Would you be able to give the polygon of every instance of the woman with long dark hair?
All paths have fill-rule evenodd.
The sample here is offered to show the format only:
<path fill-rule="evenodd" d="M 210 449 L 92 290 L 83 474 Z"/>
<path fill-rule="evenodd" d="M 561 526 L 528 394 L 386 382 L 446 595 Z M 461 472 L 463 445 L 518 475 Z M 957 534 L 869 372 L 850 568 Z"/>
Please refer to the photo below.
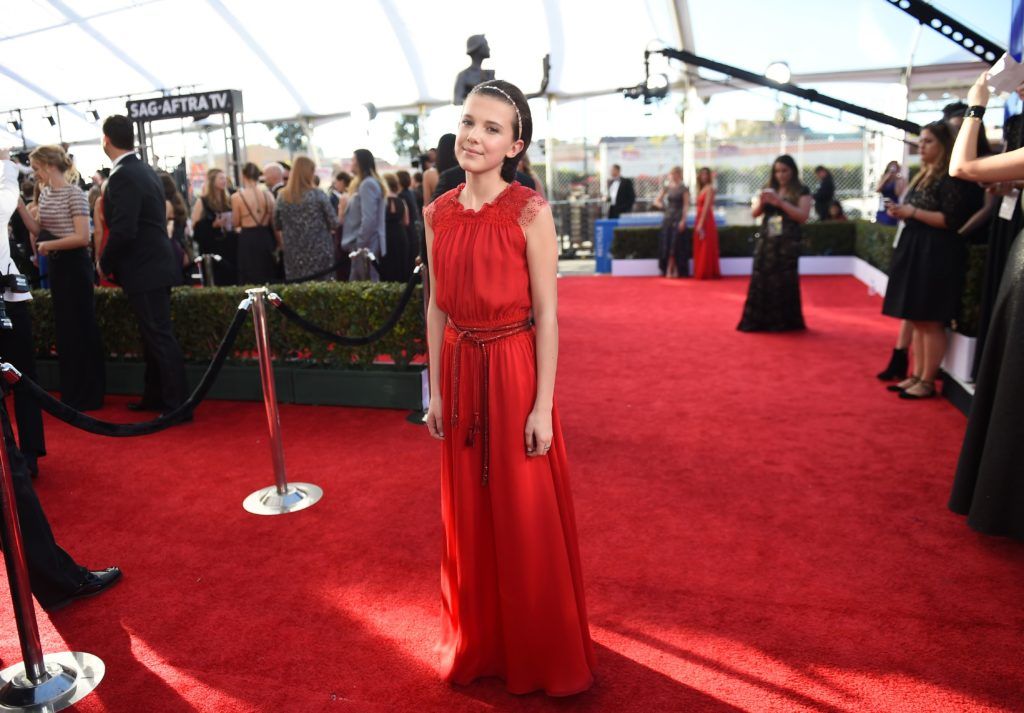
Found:
<path fill-rule="evenodd" d="M 105 393 L 105 370 L 101 336 L 95 317 L 94 269 L 89 250 L 90 240 L 87 196 L 78 186 L 67 182 L 66 173 L 72 164 L 63 149 L 57 146 L 40 146 L 30 154 L 30 161 L 39 185 L 43 186 L 38 203 L 38 221 L 21 202 L 17 210 L 35 238 L 35 247 L 38 254 L 46 256 L 55 325 L 61 401 L 80 411 L 94 410 L 102 407 Z"/>
<path fill-rule="evenodd" d="M 719 255 L 719 243 L 717 227 L 714 213 L 715 191 L 713 175 L 710 168 L 704 167 L 697 172 L 697 202 L 693 244 L 694 260 L 693 279 L 716 279 L 721 277 Z"/>
<path fill-rule="evenodd" d="M 380 281 L 380 260 L 386 254 L 385 229 L 385 199 L 383 185 L 377 171 L 373 155 L 368 149 L 357 149 L 353 155 L 352 163 L 354 179 L 349 189 L 350 200 L 345 218 L 342 241 L 343 249 L 349 251 L 360 250 L 361 254 L 353 258 L 349 281 Z M 378 261 L 375 266 L 367 253 L 372 254 Z"/>
<path fill-rule="evenodd" d="M 905 399 L 931 398 L 936 392 L 934 382 L 946 350 L 946 325 L 958 315 L 967 262 L 967 245 L 959 230 L 975 210 L 969 196 L 978 189 L 947 175 L 952 141 L 950 130 L 944 122 L 934 122 L 924 127 L 919 138 L 919 151 L 922 167 L 911 183 L 902 204 L 889 204 L 888 213 L 903 222 L 892 256 L 886 293 L 882 310 L 883 314 L 911 322 L 913 330 L 911 350 L 913 365 L 910 377 L 889 388 Z"/>
<path fill-rule="evenodd" d="M 737 330 L 749 332 L 761 331 L 776 332 L 804 329 L 799 280 L 799 263 L 802 235 L 800 226 L 808 220 L 812 205 L 810 190 L 800 182 L 797 165 L 790 155 L 784 154 L 774 160 L 768 184 L 753 201 L 752 217 L 761 217 L 762 221 L 755 245 L 753 268 L 742 318 Z"/>
<path fill-rule="evenodd" d="M 190 272 L 191 262 L 188 247 L 186 243 L 186 228 L 188 217 L 187 207 L 170 174 L 161 170 L 158 174 L 164 190 L 166 214 L 168 223 L 168 235 L 170 239 L 184 279 L 186 274 Z"/>

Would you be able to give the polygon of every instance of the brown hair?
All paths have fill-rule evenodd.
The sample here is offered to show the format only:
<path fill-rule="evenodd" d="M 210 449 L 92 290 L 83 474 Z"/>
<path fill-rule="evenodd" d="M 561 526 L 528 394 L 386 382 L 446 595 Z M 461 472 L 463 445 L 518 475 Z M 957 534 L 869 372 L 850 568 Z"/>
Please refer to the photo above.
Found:
<path fill-rule="evenodd" d="M 241 173 L 242 176 L 254 182 L 258 181 L 262 174 L 262 172 L 258 166 L 251 162 L 247 162 L 243 167 Z"/>
<path fill-rule="evenodd" d="M 315 189 L 314 180 L 316 165 L 312 159 L 306 156 L 299 156 L 294 159 L 286 186 L 281 190 L 280 194 L 286 202 L 295 204 L 300 202 L 307 192 Z"/>
<path fill-rule="evenodd" d="M 382 175 L 383 182 L 384 180 L 390 193 L 397 195 L 400 190 L 400 185 L 397 176 L 393 173 L 386 173 Z"/>
<path fill-rule="evenodd" d="M 35 161 L 44 165 L 56 168 L 63 173 L 72 168 L 72 162 L 62 147 L 53 145 L 37 146 L 29 155 L 30 161 Z"/>
<path fill-rule="evenodd" d="M 696 178 L 698 192 L 706 185 L 713 185 L 713 175 L 711 169 L 707 167 L 703 167 L 698 170 Z M 706 174 L 707 178 L 707 181 L 702 181 L 702 176 Z"/>
<path fill-rule="evenodd" d="M 226 190 L 218 190 L 215 185 L 217 176 L 224 173 L 220 168 L 213 168 L 207 171 L 206 181 L 202 192 L 202 196 L 206 201 L 210 208 L 216 212 L 225 212 L 230 210 L 228 195 Z"/>
<path fill-rule="evenodd" d="M 948 174 L 948 168 L 953 142 L 953 137 L 948 125 L 943 121 L 936 121 L 922 127 L 922 132 L 927 131 L 932 134 L 943 150 L 943 154 L 935 164 L 923 165 L 921 169 L 910 183 L 910 189 L 927 187 Z"/>

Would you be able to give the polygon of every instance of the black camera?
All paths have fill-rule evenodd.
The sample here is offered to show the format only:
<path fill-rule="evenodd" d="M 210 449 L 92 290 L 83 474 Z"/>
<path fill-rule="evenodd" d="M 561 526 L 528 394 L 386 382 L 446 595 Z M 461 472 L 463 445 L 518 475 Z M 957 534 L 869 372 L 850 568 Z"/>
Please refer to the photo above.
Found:
<path fill-rule="evenodd" d="M 30 151 L 19 151 L 11 155 L 11 160 L 17 163 L 19 163 L 25 166 L 30 166 Z"/>
<path fill-rule="evenodd" d="M 13 273 L 0 276 L 0 289 L 9 290 L 15 293 L 26 293 L 31 291 L 31 287 L 29 281 L 24 275 Z"/>

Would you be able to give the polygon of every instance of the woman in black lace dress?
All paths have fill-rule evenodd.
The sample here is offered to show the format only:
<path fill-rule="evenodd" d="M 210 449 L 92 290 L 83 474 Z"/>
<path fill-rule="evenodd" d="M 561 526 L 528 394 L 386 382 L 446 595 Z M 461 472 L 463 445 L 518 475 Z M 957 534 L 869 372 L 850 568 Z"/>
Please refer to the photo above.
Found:
<path fill-rule="evenodd" d="M 802 311 L 798 267 L 801 248 L 801 225 L 807 221 L 812 207 L 812 200 L 809 189 L 799 181 L 797 165 L 790 155 L 781 155 L 774 161 L 769 185 L 754 200 L 752 211 L 753 217 L 762 217 L 761 229 L 756 240 L 752 274 L 742 318 L 737 329 L 748 332 L 763 331 L 776 332 L 805 329 Z"/>
<path fill-rule="evenodd" d="M 983 353 L 970 414 L 949 503 L 950 510 L 967 516 L 970 528 L 987 534 L 1009 536 L 1024 542 L 1024 441 L 1021 437 L 1021 424 L 1024 420 L 1024 311 L 1024 238 L 1018 236 L 1012 245 L 992 311 L 987 344 Z M 980 132 L 981 116 L 989 97 L 985 72 L 968 93 L 969 109 L 953 150 L 950 173 L 960 178 L 987 183 L 1024 181 L 1024 147 L 995 156 L 977 159 L 976 138 Z"/>
<path fill-rule="evenodd" d="M 952 139 L 949 129 L 944 122 L 935 122 L 922 128 L 918 146 L 923 169 L 914 177 L 902 204 L 889 204 L 888 213 L 903 222 L 895 245 L 889 271 L 889 279 L 882 311 L 886 315 L 910 321 L 913 327 L 911 351 L 913 358 L 912 375 L 892 388 L 901 398 L 912 399 L 929 398 L 935 395 L 934 381 L 946 350 L 946 325 L 958 315 L 967 262 L 967 243 L 958 231 L 978 207 L 976 202 L 979 192 L 977 185 L 949 177 L 947 173 Z"/>
<path fill-rule="evenodd" d="M 653 204 L 654 209 L 664 209 L 659 248 L 659 268 L 662 276 L 673 278 L 689 276 L 689 264 L 692 252 L 692 237 L 686 229 L 685 223 L 690 201 L 688 189 L 683 182 L 683 173 L 681 168 L 677 166 L 671 169 L 663 187 Z"/>

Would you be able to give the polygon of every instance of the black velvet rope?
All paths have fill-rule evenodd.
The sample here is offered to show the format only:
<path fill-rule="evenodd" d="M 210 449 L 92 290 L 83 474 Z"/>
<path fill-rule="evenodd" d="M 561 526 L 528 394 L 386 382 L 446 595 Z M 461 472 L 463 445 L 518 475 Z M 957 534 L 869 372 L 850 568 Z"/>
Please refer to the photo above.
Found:
<path fill-rule="evenodd" d="M 364 336 L 355 337 L 342 335 L 326 330 L 304 318 L 282 301 L 272 302 L 284 317 L 301 328 L 327 341 L 344 346 L 365 346 L 378 340 L 388 333 L 398 322 L 411 299 L 416 285 L 420 278 L 420 272 L 414 272 L 407 284 L 396 307 L 383 325 L 373 332 Z"/>
<path fill-rule="evenodd" d="M 61 402 L 25 375 L 15 384 L 15 388 L 25 389 L 35 396 L 44 410 L 72 426 L 94 434 L 113 437 L 123 437 L 147 435 L 163 430 L 178 423 L 184 418 L 191 416 L 192 412 L 206 396 L 231 350 L 239 332 L 248 315 L 248 310 L 239 308 L 222 340 L 214 357 L 196 388 L 186 401 L 173 410 L 153 420 L 129 424 L 109 422 L 93 418 Z"/>

